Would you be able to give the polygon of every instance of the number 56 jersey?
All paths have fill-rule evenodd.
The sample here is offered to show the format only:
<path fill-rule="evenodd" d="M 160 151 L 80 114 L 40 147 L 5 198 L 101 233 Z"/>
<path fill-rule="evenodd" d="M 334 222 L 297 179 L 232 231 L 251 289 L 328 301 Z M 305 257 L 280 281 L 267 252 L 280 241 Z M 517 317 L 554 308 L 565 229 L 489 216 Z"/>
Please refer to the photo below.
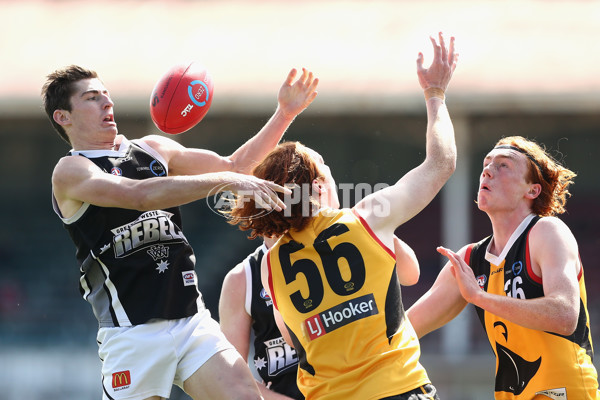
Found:
<path fill-rule="evenodd" d="M 288 329 L 299 359 L 298 386 L 307 399 L 377 399 L 404 393 L 430 382 L 424 369 L 419 362 L 420 350 L 418 339 L 404 312 L 396 270 L 394 253 L 380 242 L 363 220 L 349 209 L 322 209 L 301 232 L 293 231 L 284 235 L 268 253 L 269 282 L 272 298 Z"/>

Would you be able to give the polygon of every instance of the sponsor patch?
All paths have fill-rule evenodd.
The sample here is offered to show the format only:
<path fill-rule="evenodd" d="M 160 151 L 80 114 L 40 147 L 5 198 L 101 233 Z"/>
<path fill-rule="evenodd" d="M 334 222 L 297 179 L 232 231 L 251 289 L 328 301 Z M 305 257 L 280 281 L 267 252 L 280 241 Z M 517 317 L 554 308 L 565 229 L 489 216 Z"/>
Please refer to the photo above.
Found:
<path fill-rule="evenodd" d="M 518 276 L 521 272 L 523 269 L 523 263 L 520 261 L 516 261 L 512 266 L 512 271 L 515 276 Z"/>
<path fill-rule="evenodd" d="M 567 397 L 566 388 L 555 388 L 557 389 L 552 389 L 544 390 L 536 392 L 536 395 L 542 395 L 554 400 L 565 400 L 569 399 Z"/>
<path fill-rule="evenodd" d="M 131 383 L 131 378 L 129 369 L 124 371 L 121 371 L 113 373 L 112 376 L 112 385 L 113 389 L 118 390 L 120 390 L 125 389 L 129 387 Z"/>
<path fill-rule="evenodd" d="M 304 328 L 306 335 L 311 341 L 323 335 L 346 325 L 354 321 L 378 314 L 378 309 L 373 294 L 369 294 L 364 296 L 347 301 L 309 318 L 304 321 Z"/>
<path fill-rule="evenodd" d="M 183 271 L 182 274 L 184 286 L 191 286 L 196 284 L 196 275 L 195 271 L 191 270 L 192 271 Z"/>

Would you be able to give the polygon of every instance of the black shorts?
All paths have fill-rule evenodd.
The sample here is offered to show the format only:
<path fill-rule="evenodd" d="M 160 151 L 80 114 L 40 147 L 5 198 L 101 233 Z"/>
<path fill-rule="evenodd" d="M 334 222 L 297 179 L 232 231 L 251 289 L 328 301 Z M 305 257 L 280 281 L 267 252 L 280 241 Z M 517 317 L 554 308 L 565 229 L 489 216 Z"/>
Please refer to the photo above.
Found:
<path fill-rule="evenodd" d="M 431 384 L 426 384 L 411 391 L 398 395 L 387 397 L 380 400 L 440 400 L 440 398 L 438 397 L 436 388 Z"/>

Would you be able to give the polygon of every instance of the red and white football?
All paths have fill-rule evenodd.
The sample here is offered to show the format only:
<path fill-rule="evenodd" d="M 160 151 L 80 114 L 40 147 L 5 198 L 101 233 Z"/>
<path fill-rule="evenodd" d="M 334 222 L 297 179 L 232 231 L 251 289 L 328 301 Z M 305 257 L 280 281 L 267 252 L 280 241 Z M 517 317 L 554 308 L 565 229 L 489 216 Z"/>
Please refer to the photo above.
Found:
<path fill-rule="evenodd" d="M 169 134 L 177 134 L 182 133 L 192 128 L 201 121 L 209 110 L 213 97 L 213 82 L 206 68 L 195 62 L 183 64 L 178 64 L 169 69 L 157 82 L 150 97 L 150 114 L 153 121 L 160 130 Z"/>

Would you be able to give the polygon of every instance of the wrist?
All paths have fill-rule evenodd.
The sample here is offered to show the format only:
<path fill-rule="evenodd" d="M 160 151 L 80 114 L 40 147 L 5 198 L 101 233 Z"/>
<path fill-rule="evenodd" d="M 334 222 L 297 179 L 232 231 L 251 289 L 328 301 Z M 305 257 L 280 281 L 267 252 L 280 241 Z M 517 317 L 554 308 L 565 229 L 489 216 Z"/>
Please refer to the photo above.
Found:
<path fill-rule="evenodd" d="M 294 120 L 297 115 L 296 113 L 290 112 L 286 110 L 280 105 L 278 105 L 273 115 L 273 118 L 281 121 L 285 123 L 290 123 Z"/>
<path fill-rule="evenodd" d="M 445 99 L 445 94 L 444 90 L 438 87 L 429 87 L 424 90 L 424 94 L 426 101 L 432 98 L 438 98 L 442 100 L 443 102 Z"/>

